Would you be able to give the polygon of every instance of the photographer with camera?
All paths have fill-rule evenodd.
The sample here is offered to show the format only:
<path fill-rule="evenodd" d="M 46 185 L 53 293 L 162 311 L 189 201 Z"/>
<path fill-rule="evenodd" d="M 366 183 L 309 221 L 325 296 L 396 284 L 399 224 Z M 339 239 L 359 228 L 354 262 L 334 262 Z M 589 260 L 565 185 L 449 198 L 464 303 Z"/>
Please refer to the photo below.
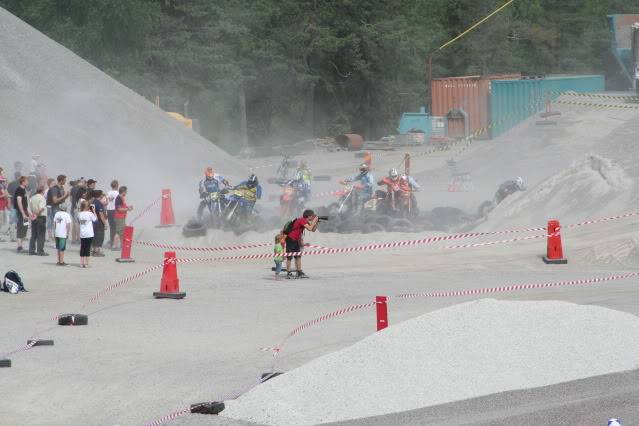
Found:
<path fill-rule="evenodd" d="M 285 225 L 283 232 L 286 236 L 286 253 L 301 253 L 303 245 L 303 234 L 306 229 L 314 233 L 320 220 L 313 210 L 308 209 L 303 212 L 302 217 L 294 220 Z M 287 262 L 286 260 L 287 274 L 286 279 L 294 278 L 291 269 L 291 261 L 295 257 L 296 273 L 296 278 L 309 278 L 302 270 L 301 254 L 287 256 Z"/>

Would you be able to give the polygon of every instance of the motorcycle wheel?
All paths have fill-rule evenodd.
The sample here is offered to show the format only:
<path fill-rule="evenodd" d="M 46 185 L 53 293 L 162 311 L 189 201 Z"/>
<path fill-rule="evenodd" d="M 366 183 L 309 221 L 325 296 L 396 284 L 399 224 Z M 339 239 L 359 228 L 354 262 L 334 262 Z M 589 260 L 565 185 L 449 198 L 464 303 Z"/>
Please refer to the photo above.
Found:
<path fill-rule="evenodd" d="M 385 231 L 385 227 L 379 223 L 375 222 L 370 222 L 365 225 L 362 231 L 363 233 L 367 234 L 375 232 L 383 232 Z"/>
<path fill-rule="evenodd" d="M 391 222 L 390 227 L 393 232 L 412 232 L 414 227 L 413 226 L 413 225 L 409 220 L 405 219 L 396 219 L 392 221 Z"/>

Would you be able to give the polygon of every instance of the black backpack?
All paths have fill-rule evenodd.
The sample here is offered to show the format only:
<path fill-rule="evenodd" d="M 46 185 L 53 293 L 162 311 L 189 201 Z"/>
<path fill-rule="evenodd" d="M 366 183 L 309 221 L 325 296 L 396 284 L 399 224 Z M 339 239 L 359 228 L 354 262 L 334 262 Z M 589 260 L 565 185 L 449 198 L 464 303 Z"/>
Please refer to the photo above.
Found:
<path fill-rule="evenodd" d="M 290 233 L 293 229 L 294 222 L 298 219 L 294 218 L 285 223 L 284 227 L 282 232 L 286 235 L 290 234 Z"/>
<path fill-rule="evenodd" d="M 24 286 L 20 276 L 16 271 L 10 270 L 4 276 L 2 286 L 2 290 L 6 292 L 15 293 L 20 291 L 25 292 L 27 291 Z"/>

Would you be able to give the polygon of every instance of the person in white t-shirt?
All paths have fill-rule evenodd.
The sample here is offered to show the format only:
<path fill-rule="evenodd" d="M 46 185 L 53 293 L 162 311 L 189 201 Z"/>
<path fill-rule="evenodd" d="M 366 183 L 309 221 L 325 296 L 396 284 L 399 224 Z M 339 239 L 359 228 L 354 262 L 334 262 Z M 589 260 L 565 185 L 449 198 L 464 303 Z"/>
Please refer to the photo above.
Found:
<path fill-rule="evenodd" d="M 79 210 L 80 210 L 76 218 L 80 227 L 79 231 L 80 241 L 80 253 L 81 267 L 84 268 L 88 267 L 89 259 L 91 252 L 91 248 L 93 237 L 94 237 L 93 222 L 97 220 L 97 217 L 95 213 L 94 208 L 88 201 L 83 199 L 80 203 Z"/>
<path fill-rule="evenodd" d="M 112 249 L 118 245 L 114 242 L 117 235 L 116 230 L 114 215 L 115 211 L 115 201 L 119 194 L 118 190 L 119 188 L 119 183 L 117 180 L 113 180 L 110 185 L 111 190 L 107 192 L 107 204 L 106 208 L 107 212 L 107 217 L 110 234 L 110 239 L 108 243 L 110 248 Z"/>
<path fill-rule="evenodd" d="M 64 261 L 64 255 L 66 248 L 66 244 L 69 234 L 72 222 L 70 214 L 67 211 L 67 206 L 63 204 L 59 205 L 60 210 L 55 213 L 53 220 L 53 227 L 58 259 L 57 266 L 64 266 L 68 265 Z"/>

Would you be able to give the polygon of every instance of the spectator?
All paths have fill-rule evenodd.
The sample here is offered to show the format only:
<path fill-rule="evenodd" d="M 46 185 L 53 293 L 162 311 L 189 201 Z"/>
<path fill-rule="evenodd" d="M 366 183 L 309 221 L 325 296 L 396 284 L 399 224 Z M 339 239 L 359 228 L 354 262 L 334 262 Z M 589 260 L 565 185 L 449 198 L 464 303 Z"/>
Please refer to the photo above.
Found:
<path fill-rule="evenodd" d="M 30 207 L 32 221 L 31 226 L 31 236 L 29 246 L 29 255 L 49 256 L 44 251 L 44 245 L 46 236 L 47 218 L 47 211 L 46 200 L 44 196 L 45 186 L 38 186 L 35 194 L 29 199 L 29 209 Z"/>
<path fill-rule="evenodd" d="M 63 209 L 62 206 L 67 199 L 70 195 L 70 192 L 65 190 L 65 186 L 67 177 L 64 175 L 59 175 L 57 178 L 57 184 L 52 187 L 49 191 L 49 193 L 51 196 L 51 200 L 52 212 L 54 216 L 59 210 Z M 66 205 L 63 206 L 66 207 Z"/>
<path fill-rule="evenodd" d="M 116 198 L 115 203 L 115 207 L 114 218 L 116 229 L 116 234 L 119 238 L 120 244 L 121 247 L 123 235 L 124 229 L 126 225 L 126 219 L 127 213 L 133 209 L 133 207 L 127 205 L 126 200 L 128 190 L 129 189 L 125 186 L 120 187 L 118 192 L 119 194 Z"/>
<path fill-rule="evenodd" d="M 92 205 L 90 205 L 88 201 L 84 199 L 80 201 L 80 208 L 77 217 L 80 227 L 79 231 L 80 243 L 80 253 L 81 267 L 84 268 L 88 267 L 91 250 L 92 241 L 94 236 L 93 224 L 97 219 Z"/>
<path fill-rule="evenodd" d="M 118 195 L 118 191 L 119 183 L 117 180 L 113 180 L 110 185 L 111 189 L 107 194 L 107 204 L 106 208 L 107 212 L 108 225 L 110 233 L 109 246 L 112 250 L 115 245 L 116 230 L 114 217 L 115 207 L 115 200 Z"/>
<path fill-rule="evenodd" d="M 9 198 L 7 188 L 6 178 L 2 175 L 2 170 L 0 167 L 0 231 L 4 226 L 9 224 Z"/>
<path fill-rule="evenodd" d="M 19 185 L 20 174 L 16 172 L 14 175 L 14 180 L 8 184 L 7 189 L 9 200 L 9 206 L 8 204 L 9 212 L 9 233 L 12 241 L 16 241 L 17 216 L 17 212 L 14 206 L 14 196 L 15 192 Z"/>
<path fill-rule="evenodd" d="M 291 229 L 286 238 L 286 253 L 300 253 L 303 246 L 303 234 L 306 229 L 315 233 L 319 219 L 312 210 L 308 209 L 303 212 L 303 216 L 295 220 L 292 224 Z M 291 269 L 291 261 L 294 256 L 296 266 L 297 278 L 307 278 L 308 276 L 303 272 L 302 268 L 301 255 L 295 255 L 287 256 L 287 280 L 293 277 Z"/>
<path fill-rule="evenodd" d="M 70 233 L 71 223 L 71 217 L 67 211 L 66 205 L 61 204 L 54 216 L 54 229 L 55 241 L 57 252 L 58 261 L 57 266 L 65 266 L 67 265 L 64 260 L 64 256 L 66 248 L 66 243 Z"/>
<path fill-rule="evenodd" d="M 46 204 L 47 216 L 46 225 L 48 240 L 53 240 L 53 219 L 52 196 L 51 190 L 55 185 L 55 179 L 49 178 L 47 180 L 47 186 L 45 191 L 44 196 L 46 200 Z"/>
<path fill-rule="evenodd" d="M 103 203 L 104 193 L 100 190 L 94 190 L 92 193 L 92 199 L 91 204 L 93 207 L 93 211 L 98 219 L 93 222 L 94 237 L 92 243 L 92 255 L 96 257 L 102 257 L 106 256 L 102 252 L 102 246 L 104 241 L 105 231 L 107 224 L 107 218 L 105 212 L 105 207 Z"/>
<path fill-rule="evenodd" d="M 71 242 L 77 244 L 79 241 L 79 225 L 77 221 L 77 214 L 79 210 L 79 206 L 80 200 L 84 198 L 87 190 L 86 186 L 86 182 L 84 178 L 80 178 L 80 179 L 72 183 L 71 195 L 72 201 L 71 209 L 72 223 L 72 227 Z"/>
<path fill-rule="evenodd" d="M 280 274 L 282 267 L 284 250 L 283 246 L 285 245 L 285 235 L 282 233 L 280 233 L 275 236 L 274 254 L 275 253 L 274 259 L 275 265 L 275 277 L 277 281 L 281 280 Z"/>
<path fill-rule="evenodd" d="M 13 197 L 13 207 L 16 212 L 17 229 L 16 233 L 17 251 L 19 253 L 23 252 L 23 248 L 22 243 L 26 236 L 29 222 L 30 215 L 29 213 L 26 188 L 28 184 L 28 178 L 25 176 L 21 176 L 18 180 L 18 186 Z"/>

